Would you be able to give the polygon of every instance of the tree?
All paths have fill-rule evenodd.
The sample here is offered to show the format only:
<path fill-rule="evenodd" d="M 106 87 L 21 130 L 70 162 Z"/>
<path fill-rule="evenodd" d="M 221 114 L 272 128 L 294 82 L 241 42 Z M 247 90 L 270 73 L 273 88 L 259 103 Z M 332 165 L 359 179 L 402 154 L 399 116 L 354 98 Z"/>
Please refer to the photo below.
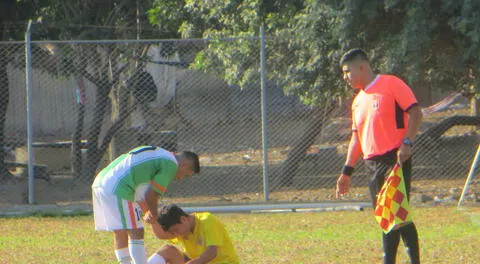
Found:
<path fill-rule="evenodd" d="M 10 176 L 4 162 L 5 156 L 4 148 L 5 144 L 5 139 L 4 135 L 6 115 L 9 98 L 9 85 L 7 73 L 7 66 L 9 61 L 6 49 L 2 48 L 0 50 L 0 92 L 2 95 L 0 98 L 0 180 L 3 180 Z M 0 36 L 2 41 L 7 40 L 9 34 L 7 26 L 7 21 L 12 21 L 10 15 L 13 8 L 13 3 L 16 1 L 0 1 L 0 22 L 1 26 L 0 31 Z"/>
<path fill-rule="evenodd" d="M 260 56 L 259 37 L 260 26 L 265 25 L 267 34 L 267 78 L 283 89 L 288 94 L 296 94 L 306 105 L 318 108 L 312 118 L 310 127 L 297 142 L 287 158 L 280 182 L 286 184 L 290 183 L 306 151 L 320 132 L 326 118 L 331 112 L 333 101 L 347 91 L 345 86 L 339 83 L 337 62 L 333 59 L 340 47 L 337 41 L 337 33 L 334 29 L 335 17 L 332 9 L 326 5 L 305 1 L 235 1 L 231 2 L 215 1 L 200 2 L 196 1 L 186 1 L 183 9 L 178 9 L 174 16 L 189 19 L 178 23 L 182 37 L 199 36 L 208 39 L 207 46 L 199 51 L 192 65 L 193 69 L 219 74 L 227 83 L 246 89 L 259 86 L 260 74 L 259 60 Z M 160 7 L 149 12 L 150 20 L 160 25 L 164 22 L 164 17 L 159 11 L 165 5 L 165 1 L 156 1 L 155 5 Z M 235 36 L 232 41 L 222 39 Z M 302 32 L 302 37 L 298 36 L 297 32 Z M 189 13 L 188 17 L 182 14 Z"/>
<path fill-rule="evenodd" d="M 73 136 L 73 163 L 74 173 L 77 179 L 92 181 L 101 159 L 110 145 L 115 134 L 124 124 L 126 119 L 136 106 L 129 104 L 129 97 L 133 91 L 119 80 L 122 73 L 127 79 L 131 76 L 137 76 L 143 69 L 147 61 L 146 54 L 149 45 L 128 44 L 121 46 L 110 43 L 100 44 L 67 44 L 53 45 L 48 48 L 59 52 L 56 59 L 57 67 L 49 67 L 33 61 L 33 67 L 61 77 L 75 78 L 79 87 L 84 87 L 84 81 L 89 81 L 96 86 L 96 96 L 93 123 L 84 124 L 85 105 L 77 105 L 78 114 L 76 130 Z M 2 40 L 7 39 L 22 40 L 28 19 L 43 17 L 43 23 L 35 27 L 32 33 L 32 40 L 92 40 L 150 38 L 168 37 L 172 33 L 154 31 L 146 19 L 146 11 L 151 8 L 151 1 L 144 0 L 130 1 L 121 0 L 115 1 L 41 1 L 41 5 L 35 1 L 17 0 L 1 1 L 0 19 L 2 23 Z M 4 95 L 0 111 L 1 130 L 3 131 L 8 97 L 8 82 L 5 69 L 10 60 L 6 51 L 0 50 L 0 77 L 3 81 L 0 85 Z M 108 109 L 114 109 L 110 116 L 113 122 L 104 134 L 100 132 L 105 119 L 109 117 Z M 80 150 L 83 146 L 87 148 L 85 161 Z M 4 168 L 3 159 L 0 155 L 0 169 Z M 86 145 L 80 140 L 86 136 L 87 140 Z M 0 137 L 0 147 L 4 145 L 2 137 Z M 164 52 L 169 47 L 163 47 Z M 24 50 L 18 50 L 19 55 Z"/>
<path fill-rule="evenodd" d="M 128 115 L 133 111 L 134 107 L 128 104 L 127 96 L 130 92 L 120 81 L 121 73 L 130 76 L 142 70 L 143 64 L 138 62 L 147 50 L 136 45 L 122 46 L 109 43 L 104 44 L 66 45 L 59 47 L 64 50 L 62 59 L 67 62 L 59 74 L 66 76 L 74 76 L 79 87 L 84 87 L 83 78 L 94 84 L 96 88 L 95 105 L 93 121 L 87 129 L 86 161 L 82 160 L 80 150 L 82 146 L 81 140 L 84 128 L 84 104 L 78 105 L 78 112 L 77 127 L 73 139 L 73 162 L 74 174 L 80 179 L 90 182 L 92 181 L 100 161 L 105 154 L 116 132 L 123 126 Z M 149 1 L 79 1 L 75 2 L 65 1 L 52 1 L 51 5 L 41 10 L 45 22 L 40 33 L 45 37 L 57 39 L 97 40 L 106 39 L 121 39 L 151 36 L 152 32 L 145 18 L 145 11 L 150 8 Z M 107 130 L 102 139 L 101 132 L 102 126 L 110 108 L 114 111 L 110 114 L 113 123 Z M 136 24 L 137 18 L 140 23 Z"/>
<path fill-rule="evenodd" d="M 198 55 L 194 67 L 201 69 L 222 68 L 226 81 L 243 86 L 259 77 L 251 73 L 253 68 L 259 66 L 244 62 L 250 57 L 234 55 L 248 55 L 258 57 L 258 44 L 244 42 L 229 48 L 225 41 L 221 43 L 214 41 L 220 38 L 253 38 L 258 36 L 259 26 L 265 23 L 267 36 L 285 41 L 278 44 L 269 44 L 269 52 L 279 51 L 275 56 L 269 56 L 269 79 L 280 82 L 286 90 L 290 90 L 302 97 L 306 94 L 304 90 L 298 90 L 284 84 L 293 76 L 285 69 L 294 66 L 303 69 L 316 64 L 315 58 L 322 56 L 336 63 L 343 51 L 353 47 L 362 47 L 371 52 L 373 59 L 378 70 L 401 75 L 413 85 L 422 101 L 430 103 L 430 87 L 443 87 L 440 89 L 455 90 L 459 87 L 473 89 L 478 93 L 478 82 L 479 60 L 475 54 L 480 50 L 480 17 L 477 10 L 480 6 L 480 2 L 469 0 L 458 1 L 452 0 L 403 1 L 395 0 L 376 1 L 372 0 L 362 1 L 351 0 L 335 1 L 297 1 L 281 0 L 271 1 L 251 0 L 226 2 L 222 1 L 164 1 L 157 0 L 149 13 L 150 22 L 170 31 L 178 30 L 178 34 L 172 36 L 188 38 L 201 37 L 209 40 L 209 48 L 201 51 Z M 330 76 L 330 69 L 321 66 L 321 71 L 314 72 L 314 76 Z M 331 84 L 330 90 L 338 89 L 339 83 L 332 77 L 327 83 Z M 287 62 L 280 74 L 270 68 L 285 64 L 273 62 Z M 292 49 L 284 49 L 295 43 Z M 309 90 L 314 90 L 314 86 L 310 86 Z M 317 49 L 310 48 L 317 45 Z"/>
<path fill-rule="evenodd" d="M 32 6 L 32 1 L 1 0 L 0 3 L 0 41 L 19 40 L 23 40 L 27 24 L 28 18 L 33 18 L 35 15 L 35 10 L 36 6 Z M 0 181 L 12 178 L 5 165 L 5 154 L 4 150 L 6 145 L 5 138 L 5 124 L 8 104 L 9 102 L 9 82 L 7 74 L 7 66 L 12 60 L 12 54 L 16 52 L 24 52 L 19 50 L 9 50 L 7 45 L 0 45 L 0 129 Z"/>
<path fill-rule="evenodd" d="M 340 55 L 350 48 L 361 47 L 371 52 L 375 68 L 382 72 L 391 73 L 401 76 L 412 86 L 422 104 L 430 104 L 432 89 L 456 90 L 465 89 L 480 93 L 480 59 L 476 55 L 480 49 L 480 17 L 478 13 L 480 2 L 471 0 L 413 1 L 388 0 L 380 1 L 373 0 L 359 1 L 355 0 L 297 1 L 282 0 L 270 1 L 252 0 L 226 1 L 197 1 L 193 0 L 175 1 L 156 0 L 149 14 L 150 21 L 154 24 L 164 27 L 169 18 L 175 22 L 168 24 L 169 29 L 178 29 L 178 37 L 201 37 L 207 40 L 207 46 L 199 51 L 191 67 L 199 70 L 215 72 L 230 84 L 246 88 L 259 81 L 259 27 L 265 25 L 267 37 L 267 68 L 268 78 L 284 89 L 287 94 L 295 94 L 307 105 L 322 107 L 338 97 L 352 96 L 341 82 L 338 62 Z M 235 38 L 230 43 L 227 38 Z"/>

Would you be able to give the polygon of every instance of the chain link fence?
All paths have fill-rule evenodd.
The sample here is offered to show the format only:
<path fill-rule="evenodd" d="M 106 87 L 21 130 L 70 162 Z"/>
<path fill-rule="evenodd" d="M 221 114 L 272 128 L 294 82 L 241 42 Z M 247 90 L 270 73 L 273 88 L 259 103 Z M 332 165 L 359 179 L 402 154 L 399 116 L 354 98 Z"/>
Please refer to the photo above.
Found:
<path fill-rule="evenodd" d="M 264 187 L 264 167 L 262 146 L 261 83 L 259 78 L 242 89 L 226 83 L 214 69 L 207 69 L 207 73 L 190 69 L 199 51 L 210 48 L 207 40 L 186 40 L 182 41 L 89 41 L 67 42 L 32 42 L 31 49 L 31 106 L 35 179 L 34 198 L 38 204 L 90 203 L 90 186 L 96 173 L 117 156 L 138 145 L 157 145 L 173 151 L 188 150 L 199 153 L 202 169 L 201 174 L 182 181 L 173 181 L 163 200 L 180 203 L 217 205 L 224 204 L 251 204 L 268 200 L 274 202 L 318 202 L 333 200 L 336 180 L 343 164 L 351 133 L 348 102 L 328 112 L 323 105 L 315 108 L 305 106 L 296 95 L 288 95 L 271 80 L 266 86 L 266 135 L 268 150 L 268 186 Z M 415 144 L 413 193 L 442 197 L 459 194 L 479 142 L 476 132 L 479 118 L 469 116 L 469 99 L 457 94 L 447 97 L 437 94 L 439 104 L 425 109 L 425 119 Z M 27 110 L 25 75 L 25 42 L 0 42 L 0 76 L 5 71 L 8 82 L 0 83 L 2 101 L 8 105 L 5 124 L 5 160 L 9 173 L 3 175 L 0 191 L 0 205 L 28 204 L 27 163 Z M 369 178 L 361 162 L 353 177 L 351 194 L 345 199 L 367 201 L 367 183 Z M 255 72 L 260 73 L 260 50 L 257 56 L 236 55 Z M 259 39 L 229 39 L 227 44 L 234 46 L 240 41 L 249 41 L 260 47 Z M 276 52 L 267 41 L 267 73 L 270 63 L 276 62 L 268 56 Z M 480 192 L 474 181 L 471 190 L 473 194 Z"/>

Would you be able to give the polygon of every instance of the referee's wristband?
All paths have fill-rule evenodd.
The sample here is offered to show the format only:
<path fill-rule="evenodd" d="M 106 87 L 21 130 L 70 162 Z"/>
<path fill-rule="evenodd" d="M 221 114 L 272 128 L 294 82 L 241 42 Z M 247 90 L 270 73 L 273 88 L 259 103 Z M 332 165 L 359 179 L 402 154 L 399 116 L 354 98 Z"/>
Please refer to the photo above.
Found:
<path fill-rule="evenodd" d="M 354 167 L 348 165 L 344 165 L 343 169 L 342 170 L 342 174 L 349 176 L 351 176 L 353 174 L 354 168 Z"/>

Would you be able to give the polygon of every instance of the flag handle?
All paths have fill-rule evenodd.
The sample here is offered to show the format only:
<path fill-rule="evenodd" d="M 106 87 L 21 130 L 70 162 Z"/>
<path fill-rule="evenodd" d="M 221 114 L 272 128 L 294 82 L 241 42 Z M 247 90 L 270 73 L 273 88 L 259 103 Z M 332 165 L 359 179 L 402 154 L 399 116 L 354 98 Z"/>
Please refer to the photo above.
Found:
<path fill-rule="evenodd" d="M 465 194 L 467 193 L 468 189 L 469 186 L 474 174 L 475 169 L 479 159 L 480 159 L 480 145 L 479 143 L 475 157 L 471 165 L 471 166 L 468 177 L 466 181 L 460 198 L 457 206 L 460 207 L 463 202 Z"/>

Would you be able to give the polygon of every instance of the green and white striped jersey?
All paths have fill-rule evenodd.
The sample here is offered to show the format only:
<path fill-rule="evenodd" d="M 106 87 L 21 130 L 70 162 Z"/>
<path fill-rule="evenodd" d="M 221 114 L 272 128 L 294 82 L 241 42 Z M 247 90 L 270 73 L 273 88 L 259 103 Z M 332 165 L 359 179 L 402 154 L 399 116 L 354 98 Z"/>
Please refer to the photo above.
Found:
<path fill-rule="evenodd" d="M 121 155 L 113 161 L 98 174 L 95 179 L 92 188 L 102 188 L 107 192 L 113 193 L 123 199 L 134 201 L 144 200 L 145 193 L 150 187 L 162 195 L 166 190 L 170 182 L 175 178 L 178 168 L 178 163 L 173 153 L 161 148 L 153 146 L 141 146 Z"/>

